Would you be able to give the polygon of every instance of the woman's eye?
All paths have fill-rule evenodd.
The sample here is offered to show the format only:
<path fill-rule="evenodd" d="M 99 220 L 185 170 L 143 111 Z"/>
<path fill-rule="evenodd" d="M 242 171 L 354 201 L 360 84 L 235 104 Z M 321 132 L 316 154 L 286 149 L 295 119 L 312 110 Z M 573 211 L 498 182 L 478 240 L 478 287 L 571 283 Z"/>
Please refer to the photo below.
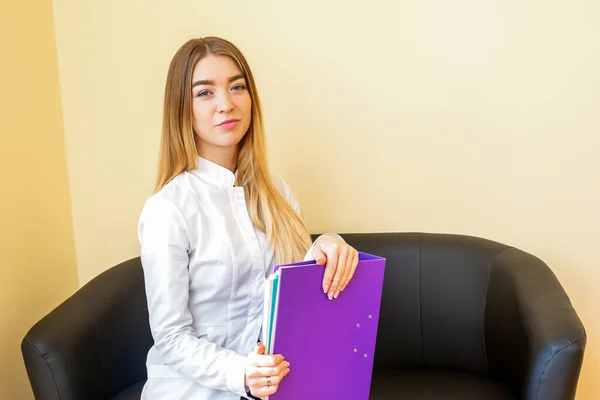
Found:
<path fill-rule="evenodd" d="M 240 90 L 244 90 L 245 88 L 246 87 L 240 84 L 233 86 L 233 90 L 240 91 Z"/>
<path fill-rule="evenodd" d="M 211 94 L 210 93 L 208 90 L 202 90 L 204 91 L 200 91 L 197 95 L 199 97 L 205 97 Z"/>

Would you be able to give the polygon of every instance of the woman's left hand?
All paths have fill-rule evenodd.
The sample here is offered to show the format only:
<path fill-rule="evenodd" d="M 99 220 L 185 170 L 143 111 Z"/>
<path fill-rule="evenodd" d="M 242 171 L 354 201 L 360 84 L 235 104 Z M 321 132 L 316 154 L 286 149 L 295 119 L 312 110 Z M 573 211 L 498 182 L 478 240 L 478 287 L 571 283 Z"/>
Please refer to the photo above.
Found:
<path fill-rule="evenodd" d="M 341 292 L 345 289 L 355 272 L 358 262 L 358 252 L 339 237 L 329 234 L 323 234 L 317 238 L 312 251 L 312 255 L 319 265 L 326 264 L 322 287 L 330 300 L 338 297 Z"/>

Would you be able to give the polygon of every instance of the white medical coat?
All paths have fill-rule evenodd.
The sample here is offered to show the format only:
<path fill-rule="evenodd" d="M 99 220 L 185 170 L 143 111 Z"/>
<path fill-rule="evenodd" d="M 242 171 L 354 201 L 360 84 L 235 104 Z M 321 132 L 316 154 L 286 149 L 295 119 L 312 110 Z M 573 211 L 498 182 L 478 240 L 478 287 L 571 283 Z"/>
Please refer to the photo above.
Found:
<path fill-rule="evenodd" d="M 181 174 L 146 201 L 139 219 L 138 233 L 141 246 L 141 258 L 144 272 L 150 324 L 154 344 L 147 354 L 148 379 L 143 389 L 142 400 L 220 400 L 245 398 L 244 376 L 248 353 L 253 349 L 260 337 L 263 308 L 264 284 L 275 262 L 273 249 L 267 243 L 265 235 L 254 227 L 247 209 L 243 187 L 234 187 L 235 175 L 231 171 L 199 156 L 198 169 Z M 279 178 L 274 180 L 285 197 L 296 211 L 301 211 L 286 182 Z M 305 259 L 312 259 L 310 248 Z"/>

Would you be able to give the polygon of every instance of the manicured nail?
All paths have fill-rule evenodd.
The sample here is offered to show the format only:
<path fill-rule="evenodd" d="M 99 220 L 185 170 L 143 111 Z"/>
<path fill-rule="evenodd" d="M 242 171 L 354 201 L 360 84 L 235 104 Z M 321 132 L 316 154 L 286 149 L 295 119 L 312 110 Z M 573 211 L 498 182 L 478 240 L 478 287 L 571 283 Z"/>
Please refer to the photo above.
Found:
<path fill-rule="evenodd" d="M 337 290 L 334 297 L 337 299 L 340 293 L 340 290 Z"/>
<path fill-rule="evenodd" d="M 324 289 L 324 293 L 327 293 L 329 289 L 329 284 L 326 284 Z"/>
<path fill-rule="evenodd" d="M 334 292 L 333 294 L 333 291 L 332 291 L 330 292 L 329 292 L 328 296 L 329 300 L 332 300 Z"/>

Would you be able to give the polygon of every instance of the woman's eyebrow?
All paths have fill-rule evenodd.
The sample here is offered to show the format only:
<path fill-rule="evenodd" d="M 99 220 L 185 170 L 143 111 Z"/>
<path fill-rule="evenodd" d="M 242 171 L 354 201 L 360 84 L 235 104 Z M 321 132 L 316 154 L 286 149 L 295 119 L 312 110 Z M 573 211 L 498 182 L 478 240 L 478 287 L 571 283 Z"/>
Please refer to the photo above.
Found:
<path fill-rule="evenodd" d="M 212 80 L 201 80 L 197 81 L 192 84 L 192 88 L 199 85 L 215 85 L 215 82 Z M 245 75 L 242 73 L 236 75 L 229 78 L 228 77 L 228 82 L 233 82 L 239 79 L 245 78 Z"/>

